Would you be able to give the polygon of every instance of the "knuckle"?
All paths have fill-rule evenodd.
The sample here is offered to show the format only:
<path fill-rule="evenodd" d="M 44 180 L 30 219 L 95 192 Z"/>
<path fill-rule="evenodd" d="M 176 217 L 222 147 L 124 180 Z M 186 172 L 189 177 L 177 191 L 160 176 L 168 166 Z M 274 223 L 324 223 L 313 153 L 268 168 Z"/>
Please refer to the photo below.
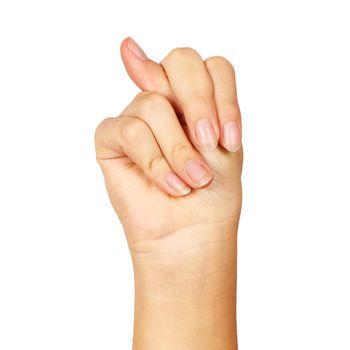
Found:
<path fill-rule="evenodd" d="M 172 60 L 185 59 L 194 57 L 198 57 L 199 55 L 195 49 L 188 47 L 179 47 L 170 51 L 169 55 L 168 53 L 168 58 Z"/>
<path fill-rule="evenodd" d="M 215 56 L 208 58 L 205 62 L 206 66 L 209 68 L 219 68 L 223 67 L 224 68 L 228 68 L 234 70 L 234 68 L 232 64 L 229 60 L 222 56 Z"/>
<path fill-rule="evenodd" d="M 224 101 L 218 110 L 218 113 L 222 122 L 227 121 L 236 120 L 234 121 L 239 121 L 241 118 L 239 107 L 237 107 L 235 103 L 231 101 L 227 101 L 226 104 Z"/>
<path fill-rule="evenodd" d="M 217 110 L 221 124 L 222 124 L 228 121 L 236 121 L 236 122 L 240 123 L 242 118 L 241 116 L 241 112 L 239 107 L 238 102 L 232 101 L 225 101 L 221 102 L 220 101 L 220 105 Z"/>
<path fill-rule="evenodd" d="M 108 145 L 108 140 L 110 136 L 110 129 L 113 124 L 119 118 L 113 117 L 108 117 L 104 119 L 103 119 L 97 126 L 94 133 L 94 139 L 95 149 L 96 161 L 100 164 L 101 160 L 102 160 L 107 157 L 108 158 L 111 152 L 110 153 L 110 148 Z"/>
<path fill-rule="evenodd" d="M 137 118 L 127 118 L 126 121 L 121 128 L 120 133 L 122 139 L 127 141 L 130 140 L 136 141 L 141 138 L 140 137 L 145 135 L 145 133 L 147 130 L 147 125 L 141 120 Z"/>
<path fill-rule="evenodd" d="M 194 108 L 198 107 L 199 106 L 207 106 L 208 104 L 208 97 L 207 97 L 203 95 L 193 95 L 186 97 L 183 102 L 183 106 L 186 110 L 193 107 Z M 210 96 L 210 94 L 209 92 L 205 95 Z"/>
<path fill-rule="evenodd" d="M 97 125 L 97 126 L 95 130 L 94 135 L 95 144 L 97 144 L 100 140 L 101 139 L 105 129 L 108 124 L 110 124 L 110 122 L 116 118 L 112 117 L 108 117 L 104 119 Z"/>
<path fill-rule="evenodd" d="M 182 160 L 186 158 L 187 158 L 187 156 L 191 151 L 190 146 L 182 142 L 181 142 L 174 145 L 171 151 L 171 159 L 175 159 Z"/>
<path fill-rule="evenodd" d="M 240 113 L 238 102 L 231 98 L 232 99 L 224 99 L 220 100 L 219 104 L 220 105 L 216 108 L 220 110 L 225 110 L 229 112 L 230 112 L 230 114 L 236 115 L 239 111 Z"/>
<path fill-rule="evenodd" d="M 156 106 L 162 104 L 167 103 L 167 101 L 165 97 L 159 93 L 152 91 L 142 91 L 137 95 L 137 99 L 141 109 L 144 110 L 148 110 L 155 107 Z"/>
<path fill-rule="evenodd" d="M 145 167 L 147 172 L 151 174 L 156 174 L 164 165 L 165 158 L 161 155 L 157 155 L 152 158 Z"/>

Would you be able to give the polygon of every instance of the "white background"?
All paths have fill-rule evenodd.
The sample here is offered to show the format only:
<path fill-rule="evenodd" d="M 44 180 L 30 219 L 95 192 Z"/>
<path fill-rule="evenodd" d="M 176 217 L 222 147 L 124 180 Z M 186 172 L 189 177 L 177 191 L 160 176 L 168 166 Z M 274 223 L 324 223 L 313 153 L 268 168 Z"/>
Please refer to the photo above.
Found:
<path fill-rule="evenodd" d="M 307 1 L 255 0 L 198 2 L 185 1 L 29 1 L 1 0 L 0 11 L 0 233 L 0 350 L 24 350 L 131 349 L 133 306 L 133 280 L 131 263 L 121 227 L 106 195 L 102 175 L 94 157 L 93 133 L 96 125 L 105 117 L 117 115 L 138 91 L 125 73 L 119 54 L 119 45 L 123 38 L 130 35 L 140 43 L 150 57 L 159 62 L 174 46 L 192 46 L 205 58 L 212 55 L 223 55 L 233 62 L 236 68 L 240 103 L 244 120 L 245 165 L 244 170 L 244 202 L 239 237 L 238 322 L 240 350 L 350 350 L 350 344 L 350 228 L 349 217 L 350 85 L 349 18 L 348 1 Z"/>

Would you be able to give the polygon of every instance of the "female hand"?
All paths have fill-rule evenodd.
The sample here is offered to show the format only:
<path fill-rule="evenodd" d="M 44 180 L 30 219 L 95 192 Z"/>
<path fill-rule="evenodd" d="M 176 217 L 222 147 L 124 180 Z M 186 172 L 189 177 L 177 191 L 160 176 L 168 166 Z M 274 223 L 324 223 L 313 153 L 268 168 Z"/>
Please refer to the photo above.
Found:
<path fill-rule="evenodd" d="M 120 219 L 125 231 L 134 266 L 136 291 L 134 342 L 134 349 L 221 349 L 236 349 L 235 297 L 236 279 L 236 236 L 241 206 L 241 173 L 242 167 L 241 122 L 235 84 L 235 77 L 232 65 L 223 57 L 213 57 L 204 61 L 195 50 L 188 48 L 178 48 L 173 50 L 158 64 L 148 59 L 134 41 L 129 38 L 122 43 L 121 52 L 127 71 L 136 84 L 143 89 L 122 112 L 119 117 L 105 119 L 98 126 L 95 133 L 96 157 L 102 170 L 111 202 Z"/>
<path fill-rule="evenodd" d="M 96 158 L 102 169 L 111 201 L 124 227 L 129 243 L 133 249 L 147 241 L 166 237 L 181 229 L 202 225 L 238 221 L 241 204 L 241 187 L 240 178 L 242 166 L 241 129 L 241 121 L 236 90 L 234 69 L 228 61 L 221 57 L 212 57 L 203 61 L 197 52 L 190 48 L 178 48 L 171 51 L 159 64 L 134 54 L 136 42 L 129 38 L 123 41 L 121 48 L 122 56 L 129 75 L 144 91 L 138 94 L 117 118 L 107 118 L 96 129 Z"/>

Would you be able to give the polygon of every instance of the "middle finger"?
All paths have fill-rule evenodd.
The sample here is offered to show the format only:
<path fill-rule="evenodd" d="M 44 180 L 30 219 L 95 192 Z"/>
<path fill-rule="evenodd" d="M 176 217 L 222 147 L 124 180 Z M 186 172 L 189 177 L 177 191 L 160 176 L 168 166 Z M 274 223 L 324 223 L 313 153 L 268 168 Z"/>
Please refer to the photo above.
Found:
<path fill-rule="evenodd" d="M 211 150 L 217 148 L 220 131 L 218 124 L 216 109 L 213 94 L 213 85 L 204 63 L 200 55 L 194 50 L 190 48 L 176 48 L 169 53 L 161 62 L 162 67 L 163 66 L 174 94 L 181 105 L 188 128 L 191 140 L 195 147 L 199 150 Z"/>

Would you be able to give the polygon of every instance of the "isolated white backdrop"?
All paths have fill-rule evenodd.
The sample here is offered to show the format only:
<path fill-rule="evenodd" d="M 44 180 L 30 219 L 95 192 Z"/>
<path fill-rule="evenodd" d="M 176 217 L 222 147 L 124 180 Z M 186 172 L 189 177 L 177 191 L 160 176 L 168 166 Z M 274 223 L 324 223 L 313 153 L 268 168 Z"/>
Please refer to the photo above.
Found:
<path fill-rule="evenodd" d="M 119 45 L 123 38 L 130 35 L 140 43 L 150 57 L 159 61 L 175 46 L 192 46 L 204 57 L 221 54 L 233 62 L 236 68 L 240 103 L 244 120 L 245 165 L 244 170 L 244 202 L 239 237 L 238 318 L 240 350 L 350 350 L 350 344 L 350 237 L 349 209 L 350 93 L 349 11 L 347 1 L 275 0 L 254 0 L 198 2 L 182 1 L 29 1 L 1 0 L 0 5 L 0 254 L 0 350 L 22 349 L 51 350 L 130 349 L 132 332 L 133 282 L 131 263 L 121 227 L 109 203 L 100 171 L 94 157 L 93 133 L 96 125 L 105 117 L 118 114 L 138 91 L 125 73 L 119 54 Z"/>

